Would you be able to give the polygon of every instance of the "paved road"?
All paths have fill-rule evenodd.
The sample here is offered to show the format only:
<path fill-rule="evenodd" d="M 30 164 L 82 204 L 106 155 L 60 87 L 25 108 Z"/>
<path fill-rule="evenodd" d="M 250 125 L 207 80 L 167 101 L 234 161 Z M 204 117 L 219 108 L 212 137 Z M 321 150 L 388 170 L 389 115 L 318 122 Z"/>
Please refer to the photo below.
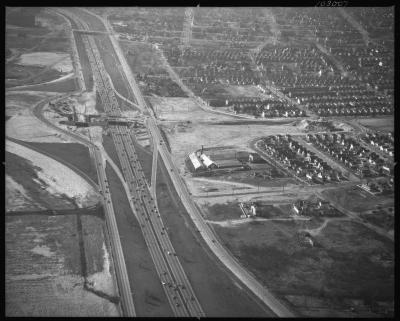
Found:
<path fill-rule="evenodd" d="M 182 181 L 167 149 L 157 126 L 156 121 L 152 112 L 147 106 L 143 98 L 129 67 L 126 63 L 118 43 L 114 36 L 110 36 L 111 41 L 123 67 L 123 71 L 127 73 L 127 77 L 134 93 L 136 100 L 141 107 L 143 111 L 148 110 L 151 116 L 148 120 L 149 129 L 155 141 L 162 142 L 159 146 L 159 151 L 171 177 L 171 179 L 184 205 L 198 230 L 209 247 L 228 269 L 230 269 L 235 275 L 240 280 L 276 314 L 283 317 L 294 316 L 292 312 L 278 300 L 250 274 L 247 270 L 242 267 L 216 239 L 214 233 L 204 220 L 201 214 L 195 205 L 185 185 Z M 100 17 L 108 30 L 111 28 L 106 21 Z"/>
<path fill-rule="evenodd" d="M 49 121 L 42 115 L 45 104 L 41 104 L 36 106 L 33 111 L 34 115 L 48 126 L 87 146 L 94 157 L 95 161 L 95 165 L 98 177 L 100 188 L 100 192 L 103 196 L 102 200 L 105 211 L 106 222 L 110 236 L 111 243 L 115 265 L 117 282 L 121 299 L 123 314 L 131 317 L 136 316 L 136 314 L 132 298 L 132 294 L 129 285 L 129 279 L 127 273 L 119 235 L 116 223 L 114 209 L 108 187 L 105 172 L 105 163 L 100 152 L 99 148 L 85 138 L 79 135 L 60 128 Z M 59 10 L 60 13 L 69 16 L 67 11 Z M 61 97 L 67 96 L 66 94 Z"/>
<path fill-rule="evenodd" d="M 117 152 L 118 157 L 122 166 L 122 171 L 129 191 L 128 198 L 141 227 L 145 240 L 162 283 L 167 297 L 176 316 L 190 316 L 203 317 L 204 313 L 186 276 L 168 236 L 155 202 L 152 197 L 133 144 L 134 138 L 127 128 L 122 126 L 111 126 L 110 130 Z M 99 52 L 93 39 L 85 36 L 84 42 L 95 77 L 96 85 L 106 111 L 109 115 L 120 116 L 121 114 L 110 80 L 106 72 Z M 77 20 L 87 30 L 87 24 Z"/>

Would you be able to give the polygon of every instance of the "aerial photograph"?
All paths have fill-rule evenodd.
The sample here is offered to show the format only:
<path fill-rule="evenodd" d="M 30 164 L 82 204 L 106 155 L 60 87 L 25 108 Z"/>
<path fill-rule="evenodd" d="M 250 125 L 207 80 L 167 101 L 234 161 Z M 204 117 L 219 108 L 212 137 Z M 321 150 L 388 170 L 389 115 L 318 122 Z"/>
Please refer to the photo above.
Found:
<path fill-rule="evenodd" d="M 395 208 L 394 177 L 395 161 L 394 80 L 395 7 L 143 7 L 5 7 L 5 229 L 5 317 L 107 317 L 346 318 L 394 318 L 397 304 L 395 297 Z"/>

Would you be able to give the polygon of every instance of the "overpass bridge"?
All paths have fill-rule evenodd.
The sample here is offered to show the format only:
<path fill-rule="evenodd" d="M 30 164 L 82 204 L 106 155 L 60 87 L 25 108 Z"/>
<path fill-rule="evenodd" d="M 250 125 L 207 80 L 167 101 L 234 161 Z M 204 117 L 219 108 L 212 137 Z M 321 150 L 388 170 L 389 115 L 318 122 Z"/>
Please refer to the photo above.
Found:
<path fill-rule="evenodd" d="M 110 33 L 105 31 L 93 30 L 76 29 L 72 29 L 72 31 L 77 33 L 90 35 L 94 35 L 98 34 L 103 35 L 110 35 Z"/>

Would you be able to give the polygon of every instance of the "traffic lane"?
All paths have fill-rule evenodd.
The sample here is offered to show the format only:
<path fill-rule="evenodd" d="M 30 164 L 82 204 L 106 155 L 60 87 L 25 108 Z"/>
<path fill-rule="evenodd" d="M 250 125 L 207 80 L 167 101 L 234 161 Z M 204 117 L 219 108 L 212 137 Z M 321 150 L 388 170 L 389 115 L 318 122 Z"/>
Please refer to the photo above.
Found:
<path fill-rule="evenodd" d="M 187 191 L 184 191 L 186 187 L 182 181 L 173 174 L 171 178 L 175 186 L 179 190 L 179 194 L 183 202 L 189 210 L 193 221 L 202 234 L 204 239 L 207 244 L 215 253 L 220 260 L 245 284 L 272 310 L 278 315 L 283 316 L 294 316 L 291 312 L 276 299 L 272 295 L 268 290 L 264 287 L 239 264 L 234 257 L 231 256 L 219 242 L 214 239 L 213 233 L 204 221 L 197 209 L 192 203 Z M 168 164 L 169 168 L 173 170 L 174 166 L 168 154 L 165 155 L 166 151 L 160 147 L 161 154 Z"/>
<path fill-rule="evenodd" d="M 163 288 L 160 284 L 157 271 L 138 222 L 134 215 L 131 213 L 129 204 L 124 206 L 127 202 L 127 198 L 125 193 L 121 193 L 122 188 L 118 188 L 117 185 L 121 184 L 112 169 L 107 167 L 106 171 L 109 178 L 111 197 L 115 205 L 115 215 L 117 226 L 121 239 L 121 243 L 132 291 L 134 294 L 134 300 L 138 316 L 154 317 L 165 316 L 170 317 L 175 315 L 172 310 Z"/>
<path fill-rule="evenodd" d="M 156 219 L 154 220 L 152 213 L 155 207 L 151 201 L 151 197 L 149 197 L 148 188 L 147 191 L 144 187 L 142 198 L 146 197 L 146 201 L 143 200 L 142 204 L 144 204 L 144 209 L 146 209 L 148 214 L 147 217 L 153 226 L 154 227 L 155 235 L 161 244 L 162 252 L 165 253 L 164 250 L 168 250 L 169 255 L 173 249 L 171 245 L 167 241 L 161 234 L 161 229 L 159 225 L 159 221 Z M 172 271 L 172 275 L 176 278 L 176 283 L 186 283 L 182 276 L 183 272 L 179 268 L 179 261 L 175 262 L 171 262 L 171 257 L 166 254 L 165 258 Z M 125 140 L 125 148 L 128 148 L 127 153 L 133 153 L 134 156 L 135 153 L 129 141 L 128 143 L 126 135 L 122 135 L 122 139 Z M 143 181 L 143 174 L 140 170 L 140 163 L 136 160 L 137 167 L 136 171 L 142 181 Z M 195 309 L 191 308 L 191 304 L 189 304 L 189 309 L 197 314 L 199 313 L 199 309 Z M 180 292 L 179 295 L 183 295 Z M 184 299 L 181 301 L 185 301 Z"/>
<path fill-rule="evenodd" d="M 165 261 L 162 252 L 161 252 L 157 242 L 157 236 L 154 234 L 150 224 L 150 231 L 146 234 L 145 241 L 149 241 L 148 245 L 151 253 L 154 253 L 153 259 L 156 266 L 156 269 L 159 274 L 167 269 L 168 269 L 168 265 Z M 121 161 L 124 165 L 123 170 L 128 180 L 128 185 L 130 185 L 131 191 L 135 190 L 136 186 L 131 182 L 135 181 L 134 176 L 129 165 L 129 161 L 125 159 L 124 154 L 119 153 L 119 156 L 121 156 Z M 171 302 L 171 306 L 177 316 L 185 316 L 186 312 L 178 307 L 183 306 L 183 302 L 178 300 L 179 304 L 177 306 L 174 301 L 176 296 L 174 294 L 172 298 L 170 297 L 168 289 L 165 289 L 167 293 L 167 299 Z M 117 135 L 116 140 L 118 143 L 120 153 L 123 151 L 123 145 L 122 141 L 121 136 Z M 146 212 L 146 208 L 139 206 L 138 211 L 145 215 Z M 142 218 L 143 217 L 139 216 L 139 222 L 143 228 L 143 224 L 147 225 L 145 218 L 144 222 Z"/>
<path fill-rule="evenodd" d="M 164 214 L 165 224 L 169 227 L 171 231 L 170 235 L 171 241 L 175 246 L 177 253 L 180 253 L 181 263 L 200 302 L 207 316 L 218 317 L 222 316 L 229 317 L 251 317 L 274 316 L 272 312 L 264 309 L 264 303 L 258 304 L 253 295 L 249 293 L 243 285 L 240 289 L 235 283 L 239 283 L 228 269 L 224 266 L 210 249 L 197 231 L 197 228 L 189 217 L 185 209 L 181 207 L 176 208 L 174 204 L 171 210 L 172 212 Z M 172 186 L 172 182 L 168 179 L 164 182 L 167 186 L 171 186 L 171 190 L 167 188 L 168 196 L 179 205 L 181 203 L 179 196 Z M 157 174 L 160 180 L 168 175 L 166 167 L 160 164 L 160 168 Z M 164 207 L 163 198 L 158 198 L 159 205 Z M 157 192 L 160 193 L 160 186 Z"/>

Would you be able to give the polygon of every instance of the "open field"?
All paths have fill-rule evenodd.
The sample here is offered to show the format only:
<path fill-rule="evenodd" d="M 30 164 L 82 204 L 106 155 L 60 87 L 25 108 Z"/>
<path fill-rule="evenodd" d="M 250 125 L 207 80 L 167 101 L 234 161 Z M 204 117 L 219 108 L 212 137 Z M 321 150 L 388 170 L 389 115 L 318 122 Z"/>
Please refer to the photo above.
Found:
<path fill-rule="evenodd" d="M 384 309 L 379 309 L 380 302 L 393 312 L 393 294 L 394 260 L 393 244 L 357 223 L 340 219 L 340 222 L 331 221 L 313 237 L 314 247 L 305 247 L 300 244 L 297 233 L 305 228 L 314 229 L 321 225 L 323 219 L 319 218 L 311 221 L 253 221 L 228 227 L 213 225 L 219 236 L 232 253 L 269 288 L 279 296 L 289 302 L 299 314 L 306 317 L 323 316 L 347 317 L 352 316 L 389 316 Z M 231 209 L 232 205 L 220 205 L 219 211 Z M 209 212 L 215 212 L 215 208 L 210 208 Z"/>
<path fill-rule="evenodd" d="M 75 143 L 37 143 L 31 142 L 27 144 L 44 151 L 51 155 L 55 156 L 62 159 L 76 167 L 88 175 L 95 182 L 97 182 L 97 173 L 92 160 L 91 156 L 87 147 L 81 144 Z"/>
<path fill-rule="evenodd" d="M 260 90 L 256 86 L 250 85 L 243 86 L 237 85 L 230 85 L 218 83 L 216 84 L 209 84 L 205 86 L 197 84 L 193 87 L 195 88 L 199 86 L 202 88 L 204 87 L 204 91 L 197 88 L 198 94 L 204 99 L 210 100 L 215 99 L 221 100 L 225 98 L 229 99 L 240 97 L 256 97 L 260 95 Z"/>
<path fill-rule="evenodd" d="M 62 72 L 70 72 L 73 70 L 72 63 L 69 53 L 44 52 L 34 51 L 36 52 L 26 53 L 22 54 L 17 62 L 17 64 L 24 66 L 39 66 L 50 67 L 54 69 L 62 69 Z"/>
<path fill-rule="evenodd" d="M 6 299 L 5 310 L 7 316 L 118 316 L 117 306 L 105 298 L 99 296 L 88 290 L 85 286 L 85 278 L 97 273 L 102 273 L 103 267 L 103 254 L 97 248 L 104 244 L 104 238 L 101 232 L 103 221 L 93 216 L 84 218 L 83 229 L 79 229 L 80 217 L 75 215 L 48 216 L 38 215 L 28 215 L 24 216 L 6 216 Z M 112 285 L 112 277 L 104 277 L 102 281 Z M 106 293 L 106 288 L 96 289 Z M 84 240 L 81 247 L 79 239 Z"/>
<path fill-rule="evenodd" d="M 38 51 L 59 52 L 67 52 L 70 48 L 70 43 L 68 38 L 66 37 L 49 37 L 37 47 L 35 49 Z"/>
<path fill-rule="evenodd" d="M 215 114 L 203 111 L 192 98 L 168 97 L 148 97 L 149 100 L 158 119 L 168 121 L 188 121 L 192 122 L 201 121 L 217 121 L 230 120 L 233 118 L 229 116 Z"/>
<path fill-rule="evenodd" d="M 160 126 L 164 131 L 168 139 L 172 152 L 172 156 L 181 172 L 184 173 L 184 162 L 187 155 L 192 152 L 199 149 L 203 145 L 206 147 L 217 147 L 229 145 L 235 145 L 237 149 L 242 149 L 248 151 L 253 151 L 247 146 L 250 140 L 268 135 L 287 133 L 292 135 L 299 134 L 300 130 L 288 124 L 275 124 L 268 125 L 262 124 L 244 125 L 240 124 L 236 125 L 225 125 L 215 124 L 211 126 L 204 124 L 170 123 L 165 122 Z"/>
<path fill-rule="evenodd" d="M 374 208 L 378 205 L 392 206 L 394 205 L 394 201 L 393 197 L 383 196 L 373 196 L 369 193 L 357 188 L 348 187 L 344 188 L 343 187 L 337 189 L 321 192 L 326 198 L 338 203 L 342 206 L 352 211 L 361 212 L 369 210 Z"/>
<path fill-rule="evenodd" d="M 144 239 L 141 230 L 134 213 L 132 213 L 123 187 L 114 171 L 108 165 L 106 169 L 112 200 L 114 207 L 116 220 L 118 229 L 121 239 L 122 248 L 132 292 L 137 316 L 142 317 L 172 317 L 173 313 L 168 302 Z"/>
<path fill-rule="evenodd" d="M 120 45 L 127 59 L 127 61 L 131 69 L 134 74 L 138 73 L 155 74 L 167 74 L 162 66 L 162 62 L 158 53 L 156 49 L 152 48 L 152 45 L 147 43 L 136 43 L 126 42 L 120 41 Z"/>
<path fill-rule="evenodd" d="M 5 105 L 5 111 L 6 115 L 11 116 L 17 115 L 19 111 L 30 108 L 33 106 L 45 97 L 47 96 L 42 93 L 37 93 L 33 92 L 27 93 L 14 92 L 8 91 L 5 95 L 6 104 Z"/>
<path fill-rule="evenodd" d="M 29 164 L 25 172 L 21 169 L 15 168 L 10 174 L 20 185 L 29 184 L 34 185 L 33 190 L 37 190 L 44 191 L 57 197 L 61 197 L 75 206 L 82 207 L 92 206 L 98 202 L 98 194 L 90 184 L 84 179 L 69 168 L 62 164 L 42 154 L 23 146 L 7 140 L 6 145 L 6 151 L 22 158 Z M 47 193 L 41 200 L 47 205 Z M 52 204 L 48 204 L 49 209 L 53 209 L 56 207 Z M 22 163 L 18 165 L 23 168 L 26 165 Z M 7 166 L 12 166 L 14 165 L 11 161 Z M 27 180 L 26 177 L 32 177 Z M 28 170 L 31 172 L 26 172 Z M 72 198 L 73 202 L 71 203 Z"/>
<path fill-rule="evenodd" d="M 394 118 L 392 117 L 378 118 L 373 117 L 375 118 L 362 118 L 358 119 L 358 123 L 368 128 L 375 130 L 389 131 L 393 131 L 394 129 Z"/>
<path fill-rule="evenodd" d="M 52 92 L 62 92 L 60 93 L 68 92 L 72 92 L 76 90 L 77 90 L 78 86 L 77 81 L 73 78 L 69 77 L 68 79 L 57 80 L 57 79 L 52 81 L 30 85 L 28 85 L 25 87 L 18 87 L 18 90 L 22 90 L 26 89 L 30 91 Z M 12 90 L 12 88 L 9 89 Z"/>
<path fill-rule="evenodd" d="M 6 87 L 18 86 L 27 85 L 37 84 L 57 79 L 63 75 L 58 70 L 50 69 L 40 66 L 21 66 L 14 64 L 6 64 L 6 76 Z"/>
<path fill-rule="evenodd" d="M 21 208 L 34 209 L 43 209 L 47 208 L 54 209 L 62 209 L 74 207 L 72 201 L 64 196 L 57 196 L 45 189 L 44 181 L 41 181 L 37 173 L 39 168 L 34 166 L 31 162 L 24 158 L 12 153 L 6 151 L 6 155 L 5 159 L 6 163 L 6 173 L 11 179 L 6 180 L 6 210 L 20 210 Z M 19 196 L 20 200 L 14 199 Z"/>
<path fill-rule="evenodd" d="M 38 142 L 68 142 L 70 138 L 59 135 L 59 132 L 45 125 L 45 124 L 35 117 L 32 111 L 33 107 L 39 102 L 44 99 L 56 95 L 53 93 L 40 92 L 32 91 L 13 91 L 6 94 L 6 114 L 12 116 L 6 123 L 6 135 L 13 138 L 25 141 Z"/>
<path fill-rule="evenodd" d="M 171 182 L 166 169 L 163 163 L 159 163 L 157 174 L 157 184 L 156 188 L 157 196 L 157 201 L 160 213 L 166 225 L 169 236 L 188 278 L 207 317 L 254 317 L 271 316 L 270 312 L 264 310 L 254 301 L 250 297 L 246 290 L 241 287 L 209 251 L 206 246 L 198 235 L 193 224 L 183 206 Z"/>

